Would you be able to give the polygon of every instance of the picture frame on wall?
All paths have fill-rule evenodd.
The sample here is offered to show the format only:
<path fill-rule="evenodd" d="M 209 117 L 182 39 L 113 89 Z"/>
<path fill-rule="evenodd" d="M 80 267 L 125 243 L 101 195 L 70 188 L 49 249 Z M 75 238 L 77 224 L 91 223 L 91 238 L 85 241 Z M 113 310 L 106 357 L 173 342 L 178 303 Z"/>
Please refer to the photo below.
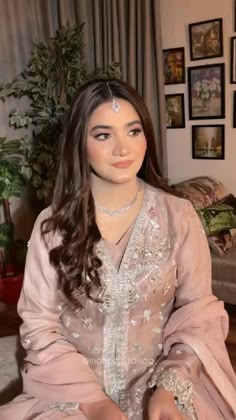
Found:
<path fill-rule="evenodd" d="M 212 125 L 192 125 L 192 159 L 213 159 L 224 160 L 225 156 L 225 138 L 224 131 L 225 133 L 225 128 L 223 124 L 216 124 Z"/>
<path fill-rule="evenodd" d="M 191 67 L 188 68 L 188 86 L 189 108 L 189 120 L 206 119 L 210 119 L 225 118 L 225 67 L 224 63 L 208 65 Z"/>
<path fill-rule="evenodd" d="M 234 20 L 234 30 L 236 33 L 236 0 L 234 0 L 234 14 L 233 12 Z"/>
<path fill-rule="evenodd" d="M 234 91 L 233 102 L 233 128 L 236 128 L 236 91 Z"/>
<path fill-rule="evenodd" d="M 167 49 L 163 50 L 163 55 L 164 75 L 164 81 L 165 85 L 180 84 L 185 83 L 185 54 L 184 47 L 178 47 L 180 48 L 175 48 Z"/>
<path fill-rule="evenodd" d="M 236 83 L 236 37 L 231 37 L 230 57 L 230 81 L 233 85 L 234 84 Z"/>
<path fill-rule="evenodd" d="M 223 56 L 223 22 L 222 18 L 218 18 L 195 23 L 189 24 L 189 36 L 190 52 L 190 56 L 191 60 L 198 60 L 219 57 Z"/>
<path fill-rule="evenodd" d="M 184 98 L 184 94 L 180 93 L 182 94 L 169 94 L 165 95 L 165 99 L 166 119 L 166 128 L 174 129 L 175 128 L 185 128 L 185 113 Z"/>

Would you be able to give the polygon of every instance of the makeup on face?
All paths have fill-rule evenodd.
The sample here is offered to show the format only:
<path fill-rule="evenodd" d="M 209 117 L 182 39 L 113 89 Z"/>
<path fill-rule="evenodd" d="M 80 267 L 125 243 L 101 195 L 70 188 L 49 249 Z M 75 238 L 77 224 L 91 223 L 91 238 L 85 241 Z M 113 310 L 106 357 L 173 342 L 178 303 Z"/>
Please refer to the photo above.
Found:
<path fill-rule="evenodd" d="M 108 102 L 101 105 L 94 111 L 90 118 L 88 126 L 87 147 L 89 162 L 94 174 L 107 181 L 116 182 L 126 182 L 136 176 L 142 164 L 146 150 L 146 140 L 141 121 L 134 107 L 127 101 L 119 99 L 120 107 L 119 113 L 115 113 L 111 108 L 111 104 Z"/>

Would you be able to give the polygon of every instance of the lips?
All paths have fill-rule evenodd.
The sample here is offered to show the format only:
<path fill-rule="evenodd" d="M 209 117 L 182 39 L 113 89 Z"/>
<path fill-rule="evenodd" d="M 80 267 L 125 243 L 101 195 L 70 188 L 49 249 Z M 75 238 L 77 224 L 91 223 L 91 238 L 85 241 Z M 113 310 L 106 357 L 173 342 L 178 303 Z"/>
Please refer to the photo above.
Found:
<path fill-rule="evenodd" d="M 113 164 L 111 165 L 117 168 L 126 168 L 130 166 L 132 166 L 130 165 L 134 162 L 131 160 L 128 160 L 124 161 L 120 161 Z"/>

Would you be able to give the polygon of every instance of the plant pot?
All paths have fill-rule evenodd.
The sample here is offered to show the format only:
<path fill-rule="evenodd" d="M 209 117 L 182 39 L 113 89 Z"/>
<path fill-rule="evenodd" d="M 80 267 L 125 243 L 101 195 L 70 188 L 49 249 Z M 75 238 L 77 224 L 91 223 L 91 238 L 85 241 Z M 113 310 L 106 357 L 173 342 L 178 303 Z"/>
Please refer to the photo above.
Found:
<path fill-rule="evenodd" d="M 6 304 L 10 304 L 16 305 L 18 302 L 23 282 L 23 273 L 22 273 L 15 276 L 11 276 L 2 278 L 0 280 L 0 300 Z"/>

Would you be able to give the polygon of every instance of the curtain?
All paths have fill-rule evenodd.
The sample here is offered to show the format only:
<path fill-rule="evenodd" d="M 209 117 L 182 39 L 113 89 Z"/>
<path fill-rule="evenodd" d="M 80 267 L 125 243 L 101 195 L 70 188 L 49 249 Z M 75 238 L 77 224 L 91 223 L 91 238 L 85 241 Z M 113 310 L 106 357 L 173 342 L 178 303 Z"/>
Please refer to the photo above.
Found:
<path fill-rule="evenodd" d="M 156 148 L 163 175 L 167 177 L 167 163 L 165 129 L 164 87 L 161 37 L 160 10 L 160 0 L 6 0 L 0 0 L 0 81 L 10 81 L 25 68 L 29 58 L 33 42 L 46 41 L 49 37 L 54 35 L 56 30 L 67 23 L 84 23 L 85 55 L 89 72 L 97 68 L 104 69 L 110 63 L 115 61 L 120 63 L 122 78 L 136 88 L 146 103 L 151 115 L 156 135 Z M 4 103 L 0 102 L 0 136 L 19 137 L 19 129 L 17 134 L 8 127 L 8 113 L 16 104 L 14 98 L 11 98 Z M 19 216 L 21 220 L 23 216 Z"/>
<path fill-rule="evenodd" d="M 89 70 L 99 68 L 103 69 L 113 61 L 120 62 L 122 78 L 136 88 L 146 103 L 152 118 L 156 136 L 156 146 L 159 162 L 164 176 L 167 176 L 166 134 L 165 127 L 164 87 L 161 31 L 160 12 L 160 0 L 58 0 L 60 25 L 65 25 L 67 21 L 80 23 L 85 22 L 85 53 Z"/>

